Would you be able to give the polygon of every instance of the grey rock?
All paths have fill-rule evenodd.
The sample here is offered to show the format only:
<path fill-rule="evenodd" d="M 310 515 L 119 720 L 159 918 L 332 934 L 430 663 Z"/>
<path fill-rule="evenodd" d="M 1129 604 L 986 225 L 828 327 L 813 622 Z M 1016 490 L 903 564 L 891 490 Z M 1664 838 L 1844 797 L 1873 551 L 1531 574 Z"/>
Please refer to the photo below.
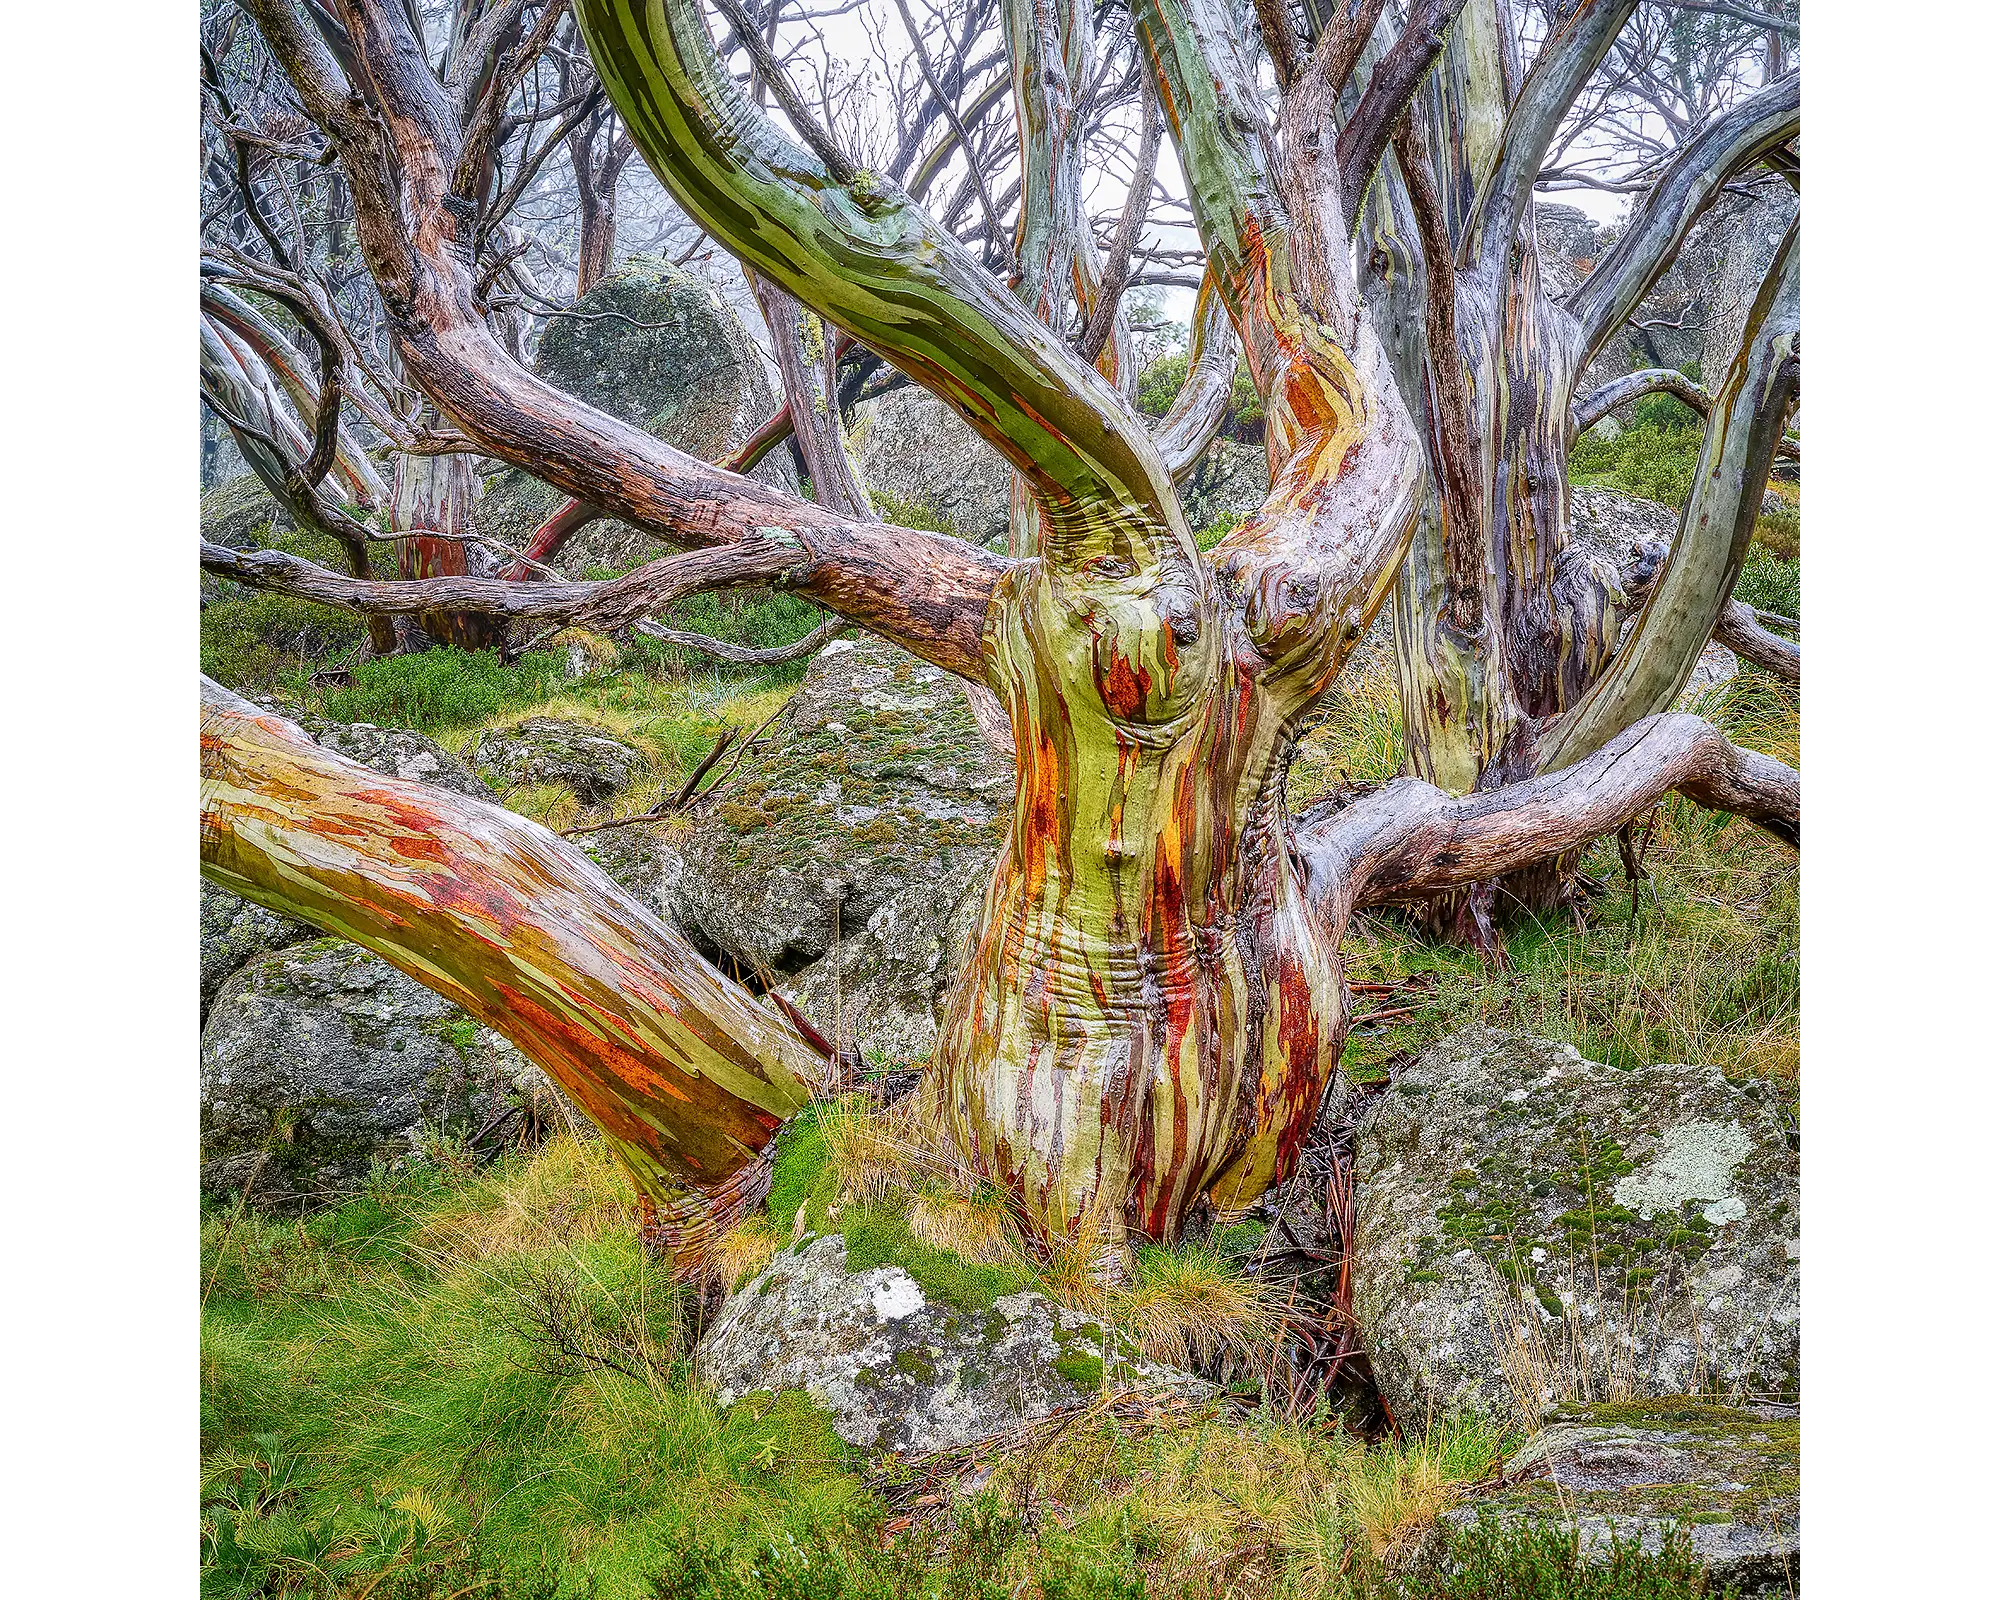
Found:
<path fill-rule="evenodd" d="M 1798 1163 L 1775 1092 L 1756 1079 L 1737 1087 L 1710 1066 L 1652 1065 L 1625 1072 L 1585 1060 L 1570 1046 L 1476 1026 L 1445 1039 L 1405 1070 L 1368 1111 L 1357 1131 L 1355 1169 L 1359 1208 L 1353 1303 L 1378 1383 L 1398 1416 L 1442 1415 L 1466 1406 L 1504 1422 L 1534 1421 L 1546 1404 L 1569 1397 L 1584 1372 L 1598 1391 L 1650 1396 L 1703 1392 L 1794 1396 L 1798 1369 Z"/>
<path fill-rule="evenodd" d="M 296 1205 L 330 1198 L 358 1186 L 376 1161 L 395 1162 L 416 1153 L 428 1128 L 472 1134 L 509 1105 L 511 1096 L 549 1094 L 547 1081 L 507 1042 L 386 962 L 342 940 L 322 939 L 255 957 L 228 981 L 210 1009 L 201 1051 L 202 1188 L 222 1200 L 245 1190 L 261 1205 Z"/>
<path fill-rule="evenodd" d="M 1674 511 L 1660 503 L 1611 490 L 1579 488 L 1572 490 L 1570 528 L 1562 560 L 1583 563 L 1615 593 L 1620 613 L 1634 614 L 1668 553 L 1679 522 Z"/>
<path fill-rule="evenodd" d="M 341 723 L 307 714 L 295 718 L 303 730 L 319 745 L 371 769 L 407 781 L 421 782 L 474 798 L 492 800 L 494 791 L 459 757 L 425 735 L 408 730 L 381 727 L 364 723 Z"/>
<path fill-rule="evenodd" d="M 1676 709 L 1697 712 L 1702 711 L 1704 696 L 1733 680 L 1737 675 L 1739 664 L 1736 655 L 1722 644 L 1710 639 L 1705 645 L 1697 658 L 1687 683 L 1676 702 Z"/>
<path fill-rule="evenodd" d="M 221 484 L 201 495 L 200 528 L 202 539 L 242 551 L 259 547 L 263 541 L 256 536 L 267 528 L 280 533 L 293 531 L 292 519 L 275 501 L 257 477 L 246 473 Z"/>
<path fill-rule="evenodd" d="M 871 636 L 833 642 L 819 652 L 769 739 L 726 781 L 685 832 L 663 833 L 656 842 L 657 904 L 700 944 L 746 969 L 792 978 L 821 1026 L 834 1027 L 834 972 L 840 971 L 841 1038 L 909 1059 L 927 1052 L 936 1027 L 926 997 L 940 997 L 963 947 L 951 930 L 968 896 L 976 898 L 989 879 L 1013 796 L 1012 765 L 982 740 L 957 679 Z M 807 973 L 839 943 L 836 963 Z M 606 847 L 630 858 L 631 845 Z"/>
<path fill-rule="evenodd" d="M 1012 474 L 1008 464 L 941 400 L 911 385 L 858 406 L 848 442 L 870 486 L 897 501 L 919 508 L 973 542 L 986 544 L 1006 539 Z M 1270 483 L 1264 447 L 1216 440 L 1181 485 L 1181 501 L 1190 526 L 1198 532 L 1228 514 L 1247 514 L 1264 500 Z"/>
<path fill-rule="evenodd" d="M 1205 451 L 1180 486 L 1180 496 L 1190 527 L 1198 532 L 1227 516 L 1245 516 L 1262 504 L 1269 491 L 1269 462 L 1264 447 L 1217 439 Z"/>
<path fill-rule="evenodd" d="M 1735 1408 L 1676 1396 L 1670 1399 L 1563 1407 L 1503 1465 L 1504 1489 L 1445 1513 L 1431 1548 L 1482 1517 L 1498 1522 L 1542 1521 L 1577 1530 L 1584 1559 L 1606 1557 L 1614 1538 L 1657 1553 L 1673 1527 L 1687 1534 L 1694 1554 L 1717 1586 L 1733 1585 L 1744 1594 L 1797 1594 L 1799 1579 L 1799 1425 L 1794 1407 Z"/>
<path fill-rule="evenodd" d="M 611 734 L 588 723 L 533 716 L 509 727 L 484 730 L 467 751 L 473 769 L 496 789 L 503 791 L 526 784 L 560 784 L 588 804 L 602 804 L 634 780 L 648 765 L 642 752 Z"/>
<path fill-rule="evenodd" d="M 917 507 L 951 526 L 960 535 L 979 544 L 1006 537 L 1012 473 L 1008 464 L 942 401 L 911 384 L 857 407 L 848 442 L 869 486 L 895 500 Z"/>
<path fill-rule="evenodd" d="M 214 999 L 228 979 L 252 959 L 314 937 L 314 930 L 204 881 L 200 887 L 200 1015 L 205 1024 Z"/>
<path fill-rule="evenodd" d="M 849 1443 L 875 1452 L 920 1453 L 965 1445 L 1008 1432 L 1097 1395 L 1103 1386 L 1206 1392 L 1200 1380 L 1129 1354 L 1103 1326 L 1030 1290 L 1003 1296 L 982 1307 L 954 1305 L 927 1293 L 904 1268 L 889 1263 L 850 1273 L 844 1240 L 829 1234 L 780 1252 L 767 1269 L 730 1297 L 696 1349 L 697 1372 L 725 1408 L 752 1393 L 800 1388 L 831 1414 L 835 1431 Z"/>
<path fill-rule="evenodd" d="M 571 315 L 551 319 L 534 358 L 535 372 L 566 392 L 703 460 L 715 461 L 749 437 L 775 410 L 777 402 L 754 344 L 733 311 L 701 279 L 657 259 L 633 256 L 578 301 Z M 559 491 L 521 472 L 507 469 L 489 483 L 475 510 L 476 526 L 516 549 L 566 499 Z M 665 553 L 665 547 L 629 525 L 609 519 L 587 525 L 573 536 L 553 564 L 568 577 L 580 577 L 593 566 L 622 571 Z M 785 450 L 769 454 L 751 475 L 794 494 L 799 486 Z"/>

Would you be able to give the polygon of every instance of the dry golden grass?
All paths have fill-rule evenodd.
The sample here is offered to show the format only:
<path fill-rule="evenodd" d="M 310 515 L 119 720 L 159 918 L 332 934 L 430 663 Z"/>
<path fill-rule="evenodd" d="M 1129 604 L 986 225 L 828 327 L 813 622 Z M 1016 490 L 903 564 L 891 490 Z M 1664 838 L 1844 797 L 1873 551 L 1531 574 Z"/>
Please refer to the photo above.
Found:
<path fill-rule="evenodd" d="M 636 1210 L 631 1185 L 602 1141 L 583 1141 L 566 1132 L 549 1140 L 531 1159 L 484 1171 L 451 1191 L 447 1199 L 427 1212 L 412 1238 L 413 1248 L 443 1264 L 467 1265 L 513 1254 L 565 1246 L 635 1222 Z"/>
<path fill-rule="evenodd" d="M 1225 1354 L 1253 1363 L 1264 1356 L 1277 1336 L 1280 1310 L 1268 1285 L 1246 1275 L 1215 1251 L 1201 1246 L 1184 1246 L 1176 1250 L 1144 1249 L 1138 1253 L 1132 1286 L 1112 1292 L 1109 1315 L 1114 1324 L 1132 1336 L 1151 1359 L 1176 1367 L 1209 1366 Z"/>
<path fill-rule="evenodd" d="M 825 1141 L 829 1164 L 845 1200 L 863 1204 L 877 1203 L 896 1190 L 916 1190 L 928 1177 L 956 1175 L 924 1136 L 907 1105 L 882 1107 L 859 1097 L 848 1097 L 823 1107 L 816 1123 Z"/>
<path fill-rule="evenodd" d="M 705 1254 L 707 1273 L 724 1292 L 731 1292 L 764 1268 L 779 1248 L 787 1242 L 788 1236 L 773 1219 L 758 1213 L 741 1221 L 708 1244 Z"/>
<path fill-rule="evenodd" d="M 912 1233 L 925 1242 L 979 1265 L 1005 1265 L 1026 1262 L 1027 1252 L 1007 1198 L 987 1185 L 976 1186 L 970 1193 L 933 1189 L 914 1195 L 905 1218 Z"/>

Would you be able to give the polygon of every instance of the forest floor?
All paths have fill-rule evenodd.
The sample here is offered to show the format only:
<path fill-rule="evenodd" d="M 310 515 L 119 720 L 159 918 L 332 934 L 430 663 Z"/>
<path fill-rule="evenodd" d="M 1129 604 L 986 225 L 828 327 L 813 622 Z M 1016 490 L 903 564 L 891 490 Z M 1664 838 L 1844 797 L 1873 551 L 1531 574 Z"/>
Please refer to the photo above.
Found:
<path fill-rule="evenodd" d="M 1512 1442 L 1480 1423 L 1447 1420 L 1398 1440 L 1364 1441 L 1315 1412 L 1288 1417 L 1241 1362 L 1235 1402 L 1129 1416 L 1103 1407 L 1004 1462 L 974 1498 L 925 1507 L 842 1442 L 801 1393 L 719 1411 L 691 1375 L 696 1302 L 638 1247 L 629 1193 L 599 1143 L 566 1135 L 485 1163 L 442 1135 L 401 1171 L 378 1170 L 361 1196 L 307 1218 L 210 1206 L 201 1225 L 203 1595 L 785 1597 L 1136 1599 L 1142 1596 L 1691 1596 L 1708 1592 L 1682 1551 L 1584 1576 L 1559 1538 L 1468 1534 L 1457 1579 L 1388 1579 L 1384 1568 Z M 1784 1084 L 1795 1115 L 1799 1066 L 1798 857 L 1753 828 L 1672 798 L 1638 828 L 1646 877 L 1629 883 L 1615 841 L 1600 841 L 1582 865 L 1604 888 L 1580 913 L 1510 930 L 1504 968 L 1423 936 L 1394 911 L 1360 916 L 1344 948 L 1362 1012 L 1343 1065 L 1364 1082 L 1474 1020 L 1521 1027 L 1606 1062 L 1699 1061 Z M 483 727 L 537 713 L 592 720 L 647 750 L 655 769 L 604 813 L 643 811 L 693 768 L 724 726 L 755 727 L 780 706 L 804 667 L 730 673 L 643 641 L 568 678 L 567 640 L 503 666 L 491 657 L 398 657 L 313 683 L 354 641 L 337 618 L 267 596 L 236 596 L 209 605 L 202 624 L 205 672 L 331 718 L 418 729 L 459 750 Z M 1291 798 L 1393 776 L 1398 732 L 1392 686 L 1367 677 L 1332 697 L 1303 741 Z M 1229 1240 L 1154 1253 L 1141 1267 L 1158 1305 L 1207 1306 L 1225 1344 L 1270 1315 Z M 1741 743 L 1797 761 L 1797 694 L 1748 667 L 1696 707 Z M 675 624 L 763 646 L 803 635 L 817 618 L 793 601 L 709 599 Z M 1070 1266 L 1018 1250 L 1004 1267 L 1061 1299 L 1097 1294 L 1091 1309 L 1146 1342 L 1187 1336 L 1202 1314 L 1148 1322 L 1133 1302 L 1105 1302 Z M 1769 531 L 1739 593 L 1797 615 L 1796 510 Z M 832 1106 L 813 1119 L 815 1161 L 861 1161 L 881 1131 L 858 1106 Z M 734 1237 L 730 1282 L 756 1269 L 775 1237 L 761 1220 Z M 559 828 L 578 821 L 574 799 L 522 793 L 505 800 Z"/>

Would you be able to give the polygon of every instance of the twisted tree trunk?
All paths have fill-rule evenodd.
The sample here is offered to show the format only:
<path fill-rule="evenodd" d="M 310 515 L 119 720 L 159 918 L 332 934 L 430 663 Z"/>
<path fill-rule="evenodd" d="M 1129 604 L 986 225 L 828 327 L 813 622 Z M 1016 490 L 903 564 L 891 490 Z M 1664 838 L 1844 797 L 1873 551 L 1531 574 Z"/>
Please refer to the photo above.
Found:
<path fill-rule="evenodd" d="M 1408 96 L 1442 43 L 1439 5 L 1412 8 L 1422 34 L 1380 52 L 1348 131 L 1335 110 L 1361 41 L 1329 28 L 1296 68 L 1273 128 L 1229 0 L 1136 0 L 1136 33 L 1187 176 L 1215 306 L 1230 319 L 1266 408 L 1271 495 L 1208 556 L 1197 552 L 1173 488 L 1174 464 L 1118 392 L 895 186 L 851 166 L 820 132 L 804 150 L 752 107 L 720 62 L 698 0 L 577 0 L 579 30 L 633 143 L 690 217 L 770 284 L 945 399 L 1013 465 L 1033 502 L 1032 548 L 1012 562 L 826 504 L 804 505 L 694 461 L 540 383 L 497 343 L 479 310 L 452 183 L 458 130 L 434 94 L 407 13 L 381 0 L 336 0 L 354 65 L 339 66 L 285 0 L 245 0 L 308 111 L 342 151 L 362 239 L 405 367 L 469 438 L 579 498 L 693 548 L 608 584 L 518 584 L 466 576 L 369 585 L 281 556 L 203 550 L 210 569 L 368 611 L 428 608 L 629 622 L 690 588 L 761 579 L 796 588 L 998 696 L 1017 752 L 1014 809 L 973 950 L 953 990 L 919 1105 L 1048 1239 L 1092 1232 L 1107 1274 L 1124 1270 L 1131 1235 L 1171 1240 L 1194 1215 L 1245 1207 L 1288 1172 L 1332 1080 L 1348 1021 L 1336 947 L 1352 906 L 1510 872 L 1618 826 L 1672 786 L 1797 837 L 1797 776 L 1685 717 L 1643 721 L 1576 766 L 1460 800 L 1414 783 L 1295 830 L 1284 812 L 1284 765 L 1298 729 L 1394 587 L 1426 494 L 1424 445 L 1350 268 L 1351 173 L 1373 171 Z M 645 1194 L 688 1171 L 715 1215 L 738 1210 L 771 1125 L 824 1071 L 810 1043 L 727 985 L 533 825 L 316 764 L 282 733 L 226 704 L 212 723 L 215 825 L 204 829 L 205 871 L 385 953 L 518 1038 L 615 1127 Z M 1511 395 L 1557 327 L 1507 321 L 1536 290 L 1533 265 L 1508 261 L 1523 210 L 1459 184 L 1430 219 L 1485 216 L 1493 238 L 1452 347 L 1479 353 L 1489 392 L 1474 413 L 1517 461 L 1538 461 L 1566 433 L 1569 394 L 1539 411 Z M 1439 533 L 1443 569 L 1469 579 L 1469 551 L 1550 573 L 1544 484 L 1494 491 Z M 1484 576 L 1445 597 L 1476 612 L 1496 657 L 1547 703 L 1560 700 L 1563 662 L 1505 654 L 1509 597 Z M 1542 147 L 1507 135 L 1493 163 L 1504 195 L 1531 177 Z M 1536 69 L 1522 95 L 1546 120 L 1562 95 Z M 1045 64 L 1063 55 L 1043 9 L 1031 47 Z M 1573 27 L 1604 26 L 1588 0 Z"/>

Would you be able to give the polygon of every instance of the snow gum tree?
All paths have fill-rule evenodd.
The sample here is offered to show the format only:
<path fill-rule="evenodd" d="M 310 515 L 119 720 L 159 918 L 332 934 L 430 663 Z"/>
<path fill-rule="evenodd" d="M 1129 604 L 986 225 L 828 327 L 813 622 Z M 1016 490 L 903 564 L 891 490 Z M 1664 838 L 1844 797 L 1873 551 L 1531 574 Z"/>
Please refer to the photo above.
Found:
<path fill-rule="evenodd" d="M 267 43 L 352 185 L 359 236 L 405 371 L 472 446 L 671 541 L 680 551 L 609 583 L 519 582 L 456 575 L 377 584 L 274 553 L 203 549 L 207 570 L 380 617 L 442 611 L 617 627 L 699 589 L 754 582 L 790 588 L 958 675 L 1001 706 L 1017 769 L 1011 823 L 918 1100 L 920 1111 L 1051 1240 L 1095 1229 L 1106 1274 L 1123 1271 L 1133 1236 L 1170 1240 L 1195 1216 L 1244 1208 L 1288 1172 L 1331 1084 L 1349 1023 L 1338 944 L 1355 907 L 1483 884 L 1610 832 L 1673 790 L 1797 840 L 1798 775 L 1653 702 L 1731 559 L 1711 535 L 1636 633 L 1635 668 L 1593 701 L 1578 682 L 1558 764 L 1523 759 L 1473 794 L 1410 778 L 1334 812 L 1288 816 L 1282 780 L 1297 730 L 1394 591 L 1434 495 L 1429 408 L 1414 409 L 1353 268 L 1356 203 L 1427 85 L 1461 5 L 1414 5 L 1398 31 L 1379 2 L 1338 6 L 1313 35 L 1280 41 L 1276 112 L 1257 80 L 1257 50 L 1224 0 L 1132 0 L 1136 40 L 1207 251 L 1206 315 L 1227 316 L 1264 404 L 1272 483 L 1265 503 L 1211 552 L 1198 551 L 1173 488 L 1174 463 L 1113 383 L 893 183 L 854 164 L 810 118 L 781 129 L 723 68 L 700 0 L 577 0 L 575 20 L 632 145 L 687 214 L 766 283 L 947 402 L 1014 467 L 1032 504 L 1033 550 L 1015 558 L 774 491 L 679 453 L 544 384 L 492 332 L 467 236 L 463 118 L 397 3 L 245 0 Z M 217 686 L 204 684 L 203 862 L 212 879 L 372 948 L 521 1044 L 606 1130 L 671 1242 L 690 1245 L 762 1197 L 772 1133 L 838 1073 L 811 1024 L 764 1009 L 568 846 L 522 818 L 356 768 Z M 1503 243 L 1475 246 L 1495 285 L 1533 279 L 1512 246 L 1558 106 L 1596 58 L 1561 33 L 1529 76 L 1537 116 L 1507 118 L 1477 207 Z M 1712 522 L 1736 541 L 1731 463 L 1766 441 L 1775 358 L 1751 353 L 1715 403 Z M 1541 344 L 1501 317 L 1512 345 L 1487 352 L 1495 393 L 1533 388 Z M 1008 38 L 1060 59 L 1067 0 L 1020 8 Z M 1090 315 L 1091 252 L 1041 239 Z M 1631 6 L 1584 1 L 1568 27 L 1613 32 Z M 1501 430 L 1510 440 L 1554 427 L 1540 411 Z M 1479 614 L 1497 634 L 1505 609 L 1481 594 Z M 1050 140 L 1048 161 L 1076 160 L 1074 141 Z M 1051 75 L 1017 70 L 1017 94 Z M 1047 229 L 1080 225 L 1058 205 Z"/>

